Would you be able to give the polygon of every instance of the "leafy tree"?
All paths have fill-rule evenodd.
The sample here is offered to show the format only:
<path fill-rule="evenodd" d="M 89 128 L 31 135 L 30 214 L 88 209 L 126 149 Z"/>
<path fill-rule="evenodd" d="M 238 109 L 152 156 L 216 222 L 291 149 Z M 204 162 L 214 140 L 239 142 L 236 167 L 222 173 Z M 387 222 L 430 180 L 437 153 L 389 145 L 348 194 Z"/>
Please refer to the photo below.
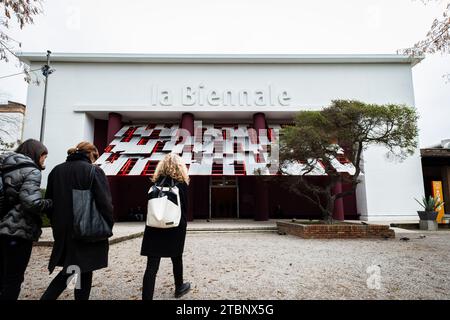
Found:
<path fill-rule="evenodd" d="M 430 28 L 427 33 L 425 38 L 415 43 L 413 47 L 406 49 L 406 52 L 417 55 L 422 55 L 426 53 L 434 53 L 439 52 L 446 53 L 450 53 L 450 1 L 443 1 L 444 5 L 444 9 L 441 17 L 434 19 Z M 422 0 L 423 3 L 428 3 L 432 0 Z"/>
<path fill-rule="evenodd" d="M 428 53 L 431 54 L 439 52 L 443 54 L 450 54 L 450 0 L 439 0 L 443 5 L 444 9 L 441 17 L 434 19 L 430 28 L 425 37 L 416 43 L 412 47 L 405 49 L 399 51 L 403 53 L 414 56 L 421 56 Z M 420 0 L 425 4 L 426 4 L 432 1 L 436 2 L 437 0 Z M 450 80 L 450 73 L 443 76 Z"/>
<path fill-rule="evenodd" d="M 370 145 L 377 145 L 386 147 L 389 155 L 394 156 L 401 161 L 413 154 L 417 146 L 417 138 L 418 134 L 417 121 L 418 117 L 414 109 L 404 105 L 389 104 L 385 105 L 369 104 L 353 100 L 334 100 L 330 106 L 318 111 L 302 111 L 297 114 L 294 124 L 283 128 L 281 132 L 280 151 L 280 170 L 282 174 L 298 176 L 297 184 L 290 183 L 285 185 L 292 191 L 301 195 L 319 207 L 324 221 L 328 223 L 334 222 L 332 216 L 336 200 L 355 192 L 362 169 L 362 154 Z M 341 146 L 346 150 L 346 158 L 354 168 L 354 174 L 337 172 L 336 165 L 343 156 Z M 308 175 L 313 174 L 319 164 L 317 160 L 320 160 L 321 166 L 327 176 L 324 184 L 319 185 L 308 179 Z M 333 190 L 338 182 L 349 184 L 351 189 L 334 194 Z"/>
<path fill-rule="evenodd" d="M 22 30 L 25 25 L 34 23 L 34 17 L 42 12 L 42 0 L 0 0 L 0 60 L 9 61 L 9 54 L 17 58 L 18 58 L 15 52 L 17 48 L 21 48 L 21 43 L 8 35 L 7 31 L 10 27 L 11 20 L 14 19 Z M 26 65 L 21 63 L 25 75 L 25 79 L 28 83 L 31 81 L 30 70 Z"/>

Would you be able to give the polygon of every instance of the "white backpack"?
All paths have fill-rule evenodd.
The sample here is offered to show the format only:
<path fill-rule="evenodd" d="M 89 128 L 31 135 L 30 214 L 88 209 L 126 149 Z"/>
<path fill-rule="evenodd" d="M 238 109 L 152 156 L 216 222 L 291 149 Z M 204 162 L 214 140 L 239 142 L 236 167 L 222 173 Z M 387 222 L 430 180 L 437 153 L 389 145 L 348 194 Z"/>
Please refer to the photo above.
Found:
<path fill-rule="evenodd" d="M 179 188 L 175 185 L 164 185 L 166 178 L 165 176 L 161 182 L 150 187 L 148 194 L 148 201 L 146 225 L 150 227 L 163 228 L 170 228 L 178 226 L 181 218 L 181 205 L 179 192 Z"/>

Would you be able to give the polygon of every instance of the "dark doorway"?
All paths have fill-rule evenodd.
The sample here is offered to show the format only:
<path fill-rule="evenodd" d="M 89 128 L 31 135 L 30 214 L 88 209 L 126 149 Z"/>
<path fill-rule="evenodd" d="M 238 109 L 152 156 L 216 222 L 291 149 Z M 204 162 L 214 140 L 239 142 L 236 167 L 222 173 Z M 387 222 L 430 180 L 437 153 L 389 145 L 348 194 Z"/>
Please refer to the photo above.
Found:
<path fill-rule="evenodd" d="M 231 219 L 235 218 L 239 218 L 238 205 L 238 193 L 236 181 L 236 177 L 229 177 L 222 176 L 218 177 L 211 177 L 210 188 L 210 218 L 214 219 L 219 218 L 225 219 L 227 218 Z"/>

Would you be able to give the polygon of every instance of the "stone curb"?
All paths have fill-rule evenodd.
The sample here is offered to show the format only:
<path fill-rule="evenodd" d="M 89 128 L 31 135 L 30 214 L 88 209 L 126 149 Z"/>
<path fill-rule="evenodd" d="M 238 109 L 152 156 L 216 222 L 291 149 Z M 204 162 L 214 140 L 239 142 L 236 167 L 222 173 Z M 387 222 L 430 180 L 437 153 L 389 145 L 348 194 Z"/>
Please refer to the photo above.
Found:
<path fill-rule="evenodd" d="M 144 232 L 137 232 L 139 233 L 135 233 L 128 235 L 124 236 L 115 238 L 114 239 L 110 239 L 109 242 L 110 245 L 118 243 L 136 238 L 143 236 Z M 53 245 L 53 241 L 39 241 L 33 243 L 33 246 L 42 247 L 52 247 Z"/>
<path fill-rule="evenodd" d="M 197 234 L 202 233 L 249 233 L 272 232 L 277 232 L 277 228 L 273 227 L 265 227 L 255 228 L 250 227 L 246 228 L 207 228 L 199 229 L 201 228 L 189 229 L 188 228 L 187 233 Z M 109 240 L 109 244 L 111 245 L 143 236 L 144 232 L 143 231 L 128 235 L 115 238 Z M 39 241 L 33 243 L 33 246 L 40 247 L 53 247 L 53 241 Z"/>

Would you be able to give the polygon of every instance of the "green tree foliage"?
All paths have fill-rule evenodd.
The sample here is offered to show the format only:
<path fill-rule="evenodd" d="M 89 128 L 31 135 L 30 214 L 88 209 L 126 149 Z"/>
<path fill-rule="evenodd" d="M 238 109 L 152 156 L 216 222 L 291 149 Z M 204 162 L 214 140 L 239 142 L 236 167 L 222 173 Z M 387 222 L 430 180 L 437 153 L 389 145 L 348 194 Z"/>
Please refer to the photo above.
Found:
<path fill-rule="evenodd" d="M 388 155 L 393 156 L 401 161 L 413 154 L 417 146 L 417 138 L 418 134 L 417 121 L 418 117 L 414 109 L 404 105 L 389 104 L 385 105 L 369 104 L 353 100 L 334 100 L 330 106 L 318 111 L 302 111 L 297 114 L 294 124 L 283 128 L 281 133 L 280 154 L 280 171 L 284 174 L 292 175 L 290 169 L 294 163 L 301 163 L 304 167 L 298 178 L 298 184 L 290 184 L 289 189 L 301 195 L 318 206 L 322 213 L 323 219 L 329 223 L 333 222 L 332 216 L 335 200 L 355 192 L 362 169 L 362 157 L 363 151 L 372 145 L 385 146 Z M 356 169 L 353 175 L 337 172 L 332 163 L 340 157 L 339 146 L 344 147 L 348 159 Z M 325 173 L 327 174 L 326 183 L 319 185 L 312 182 L 306 177 L 315 170 L 317 158 L 323 164 Z M 340 181 L 351 186 L 350 190 L 338 193 L 333 193 L 335 185 Z"/>
<path fill-rule="evenodd" d="M 21 43 L 10 36 L 8 32 L 12 22 L 17 24 L 21 30 L 26 25 L 34 23 L 34 18 L 42 12 L 42 0 L 0 0 L 0 61 L 4 60 L 5 62 L 9 62 L 9 56 L 17 57 L 16 52 L 22 45 Z M 19 61 L 19 63 L 22 68 L 27 82 L 31 82 L 31 76 L 29 67 Z"/>

